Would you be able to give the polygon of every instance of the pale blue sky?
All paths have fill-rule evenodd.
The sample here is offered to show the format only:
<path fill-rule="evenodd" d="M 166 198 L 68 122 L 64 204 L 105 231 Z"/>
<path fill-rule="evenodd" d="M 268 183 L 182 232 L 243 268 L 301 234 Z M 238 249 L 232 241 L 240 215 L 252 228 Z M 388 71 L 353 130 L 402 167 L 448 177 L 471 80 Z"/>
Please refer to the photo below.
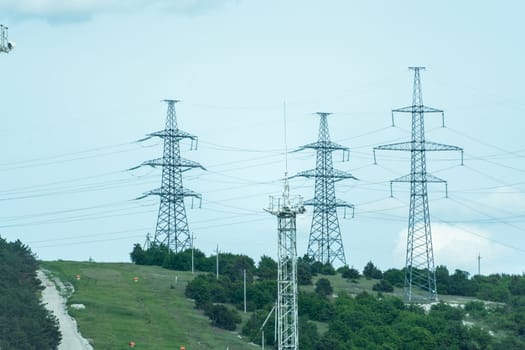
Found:
<path fill-rule="evenodd" d="M 282 102 L 287 100 L 288 142 L 290 149 L 317 140 L 318 119 L 310 114 L 321 110 L 335 113 L 329 120 L 332 139 L 351 148 L 351 162 L 340 163 L 340 154 L 334 154 L 336 168 L 352 172 L 361 181 L 337 183 L 338 197 L 356 205 L 356 219 L 340 221 L 348 263 L 360 269 L 371 259 L 381 268 L 404 266 L 409 184 L 395 184 L 395 198 L 390 198 L 389 180 L 409 172 L 409 155 L 389 152 L 378 153 L 378 165 L 373 165 L 372 146 L 409 139 L 409 118 L 398 118 L 398 127 L 390 128 L 390 110 L 411 104 L 412 76 L 407 66 L 427 66 L 421 77 L 425 104 L 445 110 L 447 128 L 441 130 L 439 117 L 427 117 L 427 140 L 465 147 L 465 167 L 460 167 L 458 154 L 429 154 L 428 171 L 449 181 L 449 199 L 438 184 L 429 186 L 436 263 L 476 272 L 478 251 L 482 257 L 482 272 L 525 272 L 525 190 L 524 89 L 523 5 L 519 2 L 440 1 L 430 5 L 417 1 L 260 1 L 235 0 L 213 1 L 123 1 L 0 0 L 0 23 L 9 26 L 10 39 L 18 42 L 15 51 L 0 56 L 2 73 L 0 145 L 1 149 L 0 234 L 10 240 L 19 238 L 31 245 L 40 258 L 109 261 L 127 261 L 133 242 L 143 243 L 146 232 L 154 232 L 159 199 L 131 200 L 160 184 L 160 171 L 147 169 L 131 172 L 125 170 L 162 154 L 160 141 L 135 144 L 144 134 L 164 128 L 166 107 L 159 101 L 171 97 L 182 101 L 177 107 L 179 127 L 200 137 L 199 150 L 190 152 L 188 145 L 183 146 L 183 156 L 201 162 L 209 171 L 194 170 L 183 180 L 186 186 L 203 194 L 203 209 L 187 210 L 191 230 L 196 233 L 196 246 L 210 255 L 218 243 L 223 251 L 248 254 L 256 260 L 263 254 L 276 256 L 276 219 L 263 211 L 269 195 L 281 193 L 284 168 Z M 289 174 L 315 167 L 314 153 L 302 152 L 289 155 Z M 305 254 L 312 210 L 299 219 L 298 253 Z M 310 198 L 313 194 L 313 180 L 294 179 L 291 183 L 292 192 Z"/>

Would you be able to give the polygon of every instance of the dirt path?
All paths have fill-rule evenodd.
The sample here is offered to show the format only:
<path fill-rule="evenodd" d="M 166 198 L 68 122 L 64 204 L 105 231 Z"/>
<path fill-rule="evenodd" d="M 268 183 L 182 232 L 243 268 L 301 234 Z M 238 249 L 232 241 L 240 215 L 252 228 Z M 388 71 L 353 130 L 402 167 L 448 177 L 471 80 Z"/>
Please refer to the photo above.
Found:
<path fill-rule="evenodd" d="M 76 322 L 66 311 L 66 299 L 60 295 L 54 283 L 39 269 L 37 272 L 37 277 L 41 280 L 42 284 L 45 288 L 42 292 L 42 300 L 48 310 L 52 311 L 59 321 L 60 330 L 62 334 L 62 341 L 57 350 L 93 350 L 92 346 L 81 335 L 78 331 Z M 62 284 L 59 280 L 55 282 Z M 65 290 L 62 285 L 61 289 Z"/>

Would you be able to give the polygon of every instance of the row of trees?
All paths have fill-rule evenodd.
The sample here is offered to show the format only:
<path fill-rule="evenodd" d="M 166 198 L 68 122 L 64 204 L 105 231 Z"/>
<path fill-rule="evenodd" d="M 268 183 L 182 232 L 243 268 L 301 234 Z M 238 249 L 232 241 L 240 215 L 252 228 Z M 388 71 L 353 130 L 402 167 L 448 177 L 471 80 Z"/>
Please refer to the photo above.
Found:
<path fill-rule="evenodd" d="M 245 255 L 237 255 L 229 253 L 221 253 L 219 257 L 219 275 L 222 276 L 226 275 L 232 282 L 238 281 L 243 279 L 244 270 L 246 270 L 247 278 L 251 282 L 254 278 L 265 279 L 275 279 L 277 275 L 277 262 L 268 256 L 263 256 L 257 266 L 252 258 Z M 192 265 L 192 250 L 189 249 L 179 253 L 173 253 L 164 244 L 153 244 L 147 249 L 143 249 L 140 244 L 135 244 L 133 250 L 130 254 L 131 261 L 139 265 L 156 265 L 171 269 L 182 271 L 191 271 Z M 331 264 L 324 264 L 311 260 L 306 256 L 298 259 L 298 283 L 302 285 L 307 285 L 312 284 L 312 277 L 320 273 L 326 275 L 335 275 L 336 271 Z M 196 271 L 214 273 L 216 273 L 216 264 L 217 256 L 211 256 L 207 257 L 201 250 L 193 249 L 193 266 Z"/>
<path fill-rule="evenodd" d="M 40 282 L 36 277 L 36 271 L 38 267 L 38 263 L 30 249 L 19 241 L 9 242 L 0 238 L 0 285 L 0 349 L 26 350 L 41 349 L 57 349 L 61 339 L 57 320 L 52 313 L 45 309 L 40 299 L 42 288 Z"/>
<path fill-rule="evenodd" d="M 484 300 L 500 302 L 508 302 L 514 296 L 525 295 L 525 277 L 517 275 L 495 274 L 487 276 L 470 276 L 468 272 L 456 269 L 452 275 L 445 266 L 439 266 L 435 269 L 438 294 L 445 294 L 475 297 Z M 331 265 L 310 260 L 307 256 L 298 259 L 298 284 L 303 285 L 312 284 L 312 277 L 317 274 L 330 275 L 340 273 L 343 278 L 356 280 L 362 276 L 371 279 L 379 279 L 378 283 L 374 286 L 374 290 L 381 292 L 392 292 L 394 287 L 403 288 L 406 270 L 393 268 L 382 271 L 371 262 L 367 263 L 361 273 L 353 267 L 343 266 L 336 271 Z M 246 270 L 249 281 L 255 278 L 264 279 L 274 279 L 277 274 L 277 263 L 269 257 L 263 256 L 258 265 L 248 256 L 225 253 L 220 254 L 219 274 L 228 276 L 232 282 L 243 279 L 243 270 Z M 154 245 L 145 251 L 138 243 L 131 252 L 131 260 L 138 264 L 163 266 L 170 269 L 190 271 L 192 266 L 191 249 L 177 254 L 171 253 L 168 248 L 162 245 Z M 194 268 L 199 271 L 206 272 L 215 272 L 216 266 L 216 256 L 206 257 L 204 253 L 195 248 L 194 253 Z"/>

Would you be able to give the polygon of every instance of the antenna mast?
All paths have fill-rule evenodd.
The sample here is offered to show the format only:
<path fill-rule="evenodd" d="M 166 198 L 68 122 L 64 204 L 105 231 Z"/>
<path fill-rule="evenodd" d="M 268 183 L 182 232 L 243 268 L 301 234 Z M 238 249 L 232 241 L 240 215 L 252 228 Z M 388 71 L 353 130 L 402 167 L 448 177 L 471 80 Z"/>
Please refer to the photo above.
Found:
<path fill-rule="evenodd" d="M 278 291 L 276 308 L 277 326 L 277 350 L 297 350 L 299 345 L 298 334 L 298 301 L 297 278 L 297 259 L 296 236 L 296 216 L 305 212 L 302 198 L 299 196 L 291 198 L 290 196 L 287 172 L 285 172 L 284 187 L 282 198 L 275 198 L 271 195 L 269 207 L 265 210 L 271 214 L 276 216 L 278 221 L 277 232 L 278 230 L 278 250 L 277 255 L 278 259 L 278 270 L 277 281 Z M 285 129 L 285 158 L 286 156 L 286 117 L 284 117 Z"/>
<path fill-rule="evenodd" d="M 8 40 L 8 27 L 0 24 L 0 52 L 7 53 L 8 53 L 15 48 L 15 43 Z"/>

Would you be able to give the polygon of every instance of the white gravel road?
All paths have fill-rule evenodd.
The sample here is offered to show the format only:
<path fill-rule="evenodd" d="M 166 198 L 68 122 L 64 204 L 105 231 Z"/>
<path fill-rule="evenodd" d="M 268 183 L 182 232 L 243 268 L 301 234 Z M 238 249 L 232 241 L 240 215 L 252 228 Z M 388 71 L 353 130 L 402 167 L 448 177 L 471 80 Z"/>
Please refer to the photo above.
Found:
<path fill-rule="evenodd" d="M 92 346 L 89 343 L 78 331 L 76 321 L 67 313 L 66 302 L 65 298 L 60 295 L 56 287 L 55 283 L 49 280 L 49 279 L 41 270 L 37 270 L 37 276 L 45 288 L 42 292 L 42 300 L 48 310 L 52 311 L 54 315 L 58 318 L 60 329 L 62 336 L 62 341 L 57 350 L 93 350 Z M 55 282 L 61 284 L 61 282 L 57 280 Z M 63 284 L 60 288 L 63 289 Z"/>

